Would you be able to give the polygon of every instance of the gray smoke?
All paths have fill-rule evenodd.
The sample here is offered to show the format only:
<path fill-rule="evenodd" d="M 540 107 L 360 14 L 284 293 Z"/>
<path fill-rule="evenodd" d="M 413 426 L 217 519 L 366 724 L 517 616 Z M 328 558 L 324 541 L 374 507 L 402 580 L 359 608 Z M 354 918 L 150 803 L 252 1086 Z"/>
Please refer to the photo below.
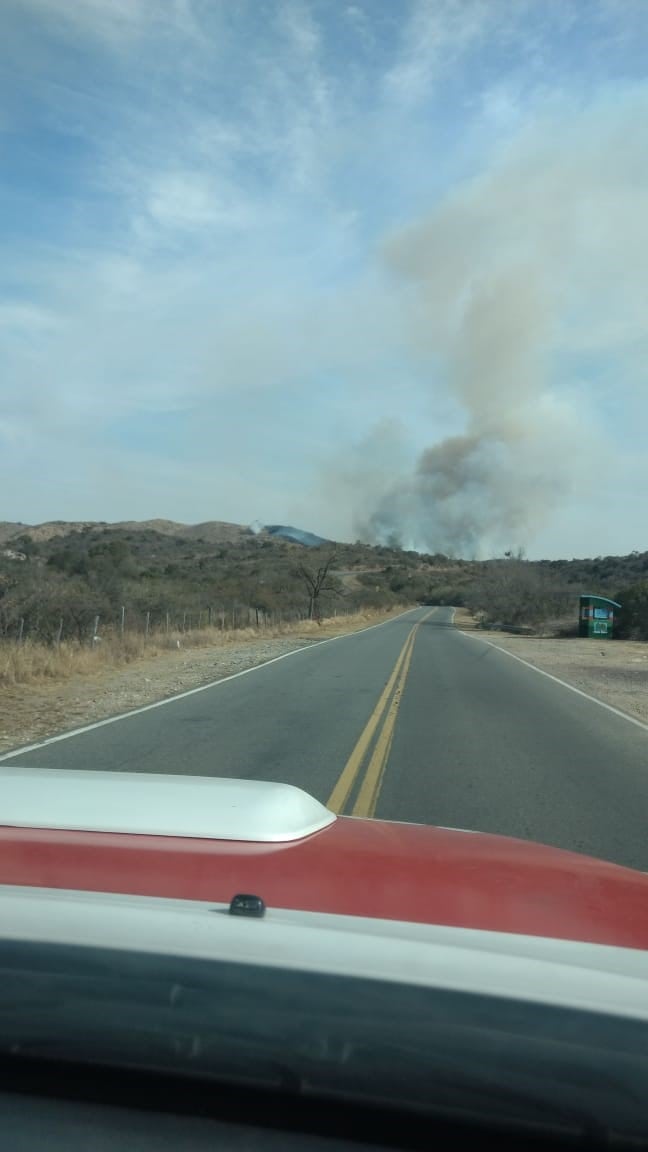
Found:
<path fill-rule="evenodd" d="M 569 477 L 553 457 L 552 441 L 560 432 L 543 387 L 542 350 L 547 328 L 547 312 L 535 271 L 526 268 L 471 283 L 445 302 L 439 300 L 443 277 L 438 259 L 431 259 L 432 276 L 419 268 L 425 249 L 419 239 L 409 253 L 404 241 L 396 252 L 401 265 L 419 278 L 422 303 L 418 305 L 416 340 L 423 346 L 430 341 L 430 358 L 437 360 L 437 372 L 448 382 L 466 418 L 466 433 L 437 442 L 422 453 L 413 476 L 400 482 L 385 494 L 367 523 L 370 536 L 383 541 L 397 533 L 412 546 L 454 554 L 475 555 L 526 543 L 530 527 L 540 525 L 553 501 L 568 484 Z"/>
<path fill-rule="evenodd" d="M 505 162 L 487 176 L 459 190 L 424 222 L 394 238 L 387 247 L 387 263 L 402 294 L 408 316 L 407 333 L 411 355 L 423 364 L 430 381 L 429 407 L 432 424 L 436 397 L 454 405 L 459 434 L 437 440 L 421 454 L 414 471 L 381 492 L 358 526 L 365 536 L 381 543 L 397 534 L 408 547 L 471 556 L 486 556 L 508 548 L 527 547 L 559 510 L 578 498 L 606 465 L 602 439 L 589 415 L 596 404 L 596 384 L 574 368 L 579 356 L 614 354 L 618 380 L 626 385 L 620 336 L 630 348 L 641 332 L 635 301 L 648 290 L 648 228 L 641 207 L 635 148 L 627 136 L 626 112 L 601 128 L 593 117 L 561 132 L 550 130 L 524 148 L 511 149 Z M 635 299 L 626 291 L 629 276 Z M 646 127 L 646 108 L 638 117 Z"/>
<path fill-rule="evenodd" d="M 501 548 L 526 544 L 531 529 L 538 529 L 561 492 L 569 488 L 570 470 L 558 451 L 564 438 L 566 413 L 555 405 L 543 385 L 543 350 L 548 328 L 547 310 L 537 272 L 528 267 L 481 279 L 476 275 L 445 301 L 439 299 L 445 274 L 434 254 L 435 244 L 430 236 L 423 247 L 419 239 L 411 250 L 403 241 L 396 254 L 402 267 L 418 278 L 421 300 L 414 320 L 416 340 L 424 349 L 426 342 L 438 375 L 448 383 L 465 417 L 466 433 L 446 438 L 423 451 L 413 475 L 391 487 L 368 519 L 368 535 L 383 542 L 397 533 L 412 546 L 460 555 L 483 555 Z M 419 267 L 427 245 L 431 245 L 431 276 Z M 576 432 L 572 412 L 566 422 Z"/>

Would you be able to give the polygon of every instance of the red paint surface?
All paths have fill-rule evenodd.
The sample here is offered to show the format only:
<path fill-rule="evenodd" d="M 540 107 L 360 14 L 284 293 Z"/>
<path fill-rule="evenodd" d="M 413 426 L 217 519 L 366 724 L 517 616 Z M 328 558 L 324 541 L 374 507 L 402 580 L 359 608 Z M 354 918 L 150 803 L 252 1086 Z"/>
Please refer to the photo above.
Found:
<path fill-rule="evenodd" d="M 297 842 L 275 845 L 102 833 L 0 828 L 0 883 L 226 902 L 237 892 L 252 892 L 262 896 L 268 906 L 411 921 L 576 940 L 648 949 L 648 875 L 579 855 L 513 839 L 419 826 L 341 817 L 324 831 Z"/>

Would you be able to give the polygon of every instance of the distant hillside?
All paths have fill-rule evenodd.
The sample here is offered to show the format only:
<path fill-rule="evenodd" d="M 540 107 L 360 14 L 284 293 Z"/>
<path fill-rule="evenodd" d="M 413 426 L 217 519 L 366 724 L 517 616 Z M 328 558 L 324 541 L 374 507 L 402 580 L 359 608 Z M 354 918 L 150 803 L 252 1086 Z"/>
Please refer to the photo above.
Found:
<path fill-rule="evenodd" d="M 579 560 L 530 561 L 510 556 L 482 562 L 454 559 L 442 554 L 425 555 L 386 546 L 329 542 L 310 532 L 282 524 L 256 528 L 216 521 L 189 525 L 158 519 L 117 523 L 52 521 L 41 525 L 0 522 L 0 638 L 35 638 L 52 644 L 64 637 L 86 642 L 99 621 L 100 631 L 190 629 L 210 621 L 223 628 L 299 619 L 310 613 L 309 579 L 334 553 L 329 586 L 319 606 L 322 613 L 420 603 L 464 605 L 493 625 L 574 630 L 577 623 L 579 593 L 592 592 L 607 595 L 624 605 L 619 631 L 648 636 L 648 552 Z"/>
<path fill-rule="evenodd" d="M 318 605 L 320 615 L 416 603 L 431 593 L 430 562 L 413 553 L 366 545 L 322 543 L 315 534 L 279 525 L 270 526 L 274 531 L 219 522 L 185 525 L 163 520 L 117 523 L 55 522 L 39 525 L 3 523 L 0 539 L 0 639 L 36 640 L 55 645 L 63 639 L 88 644 L 94 635 L 187 631 L 211 623 L 222 629 L 277 624 L 309 616 L 313 610 L 309 577 L 334 555 L 334 562 Z"/>
<path fill-rule="evenodd" d="M 263 530 L 270 535 L 277 537 L 310 547 L 318 547 L 331 543 L 326 539 L 321 537 L 310 532 L 295 528 L 290 526 L 276 525 L 266 525 Z"/>
<path fill-rule="evenodd" d="M 85 521 L 78 522 L 56 521 L 47 522 L 37 525 L 31 525 L 20 523 L 0 522 L 0 545 L 25 535 L 36 543 L 41 543 L 76 532 L 89 532 L 103 529 L 118 532 L 154 532 L 167 536 L 189 540 L 201 540 L 206 543 L 237 543 L 253 534 L 249 527 L 226 522 L 212 521 L 191 525 L 171 521 L 162 518 L 142 521 L 129 521 L 112 523 Z"/>
<path fill-rule="evenodd" d="M 36 543 L 44 543 L 58 537 L 63 537 L 73 533 L 87 533 L 99 530 L 126 533 L 153 532 L 166 536 L 209 544 L 238 543 L 254 535 L 274 537 L 310 547 L 318 547 L 331 542 L 315 534 L 292 526 L 268 525 L 256 532 L 250 527 L 227 522 L 211 521 L 194 524 L 186 524 L 165 519 L 153 519 L 140 521 L 125 521 L 112 523 L 87 521 L 51 521 L 36 525 L 31 525 L 18 522 L 0 522 L 0 547 L 24 535 Z"/>

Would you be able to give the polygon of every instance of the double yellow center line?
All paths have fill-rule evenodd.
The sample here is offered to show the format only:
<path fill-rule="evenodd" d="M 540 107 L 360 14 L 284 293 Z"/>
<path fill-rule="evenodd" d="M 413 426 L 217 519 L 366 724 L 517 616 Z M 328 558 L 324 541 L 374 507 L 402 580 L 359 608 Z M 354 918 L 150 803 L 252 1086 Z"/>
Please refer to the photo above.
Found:
<path fill-rule="evenodd" d="M 347 804 L 361 769 L 365 762 L 377 731 L 377 735 L 351 814 L 355 816 L 374 817 L 387 762 L 391 748 L 396 720 L 408 673 L 417 632 L 421 624 L 432 613 L 432 608 L 410 630 L 387 683 L 331 794 L 327 802 L 327 807 L 337 813 L 341 813 Z"/>

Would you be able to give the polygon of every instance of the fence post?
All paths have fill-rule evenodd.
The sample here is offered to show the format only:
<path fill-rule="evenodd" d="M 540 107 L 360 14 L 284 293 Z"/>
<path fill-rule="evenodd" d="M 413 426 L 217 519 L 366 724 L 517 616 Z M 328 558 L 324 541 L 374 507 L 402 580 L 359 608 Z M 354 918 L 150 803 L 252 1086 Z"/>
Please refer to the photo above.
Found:
<path fill-rule="evenodd" d="M 149 634 L 150 618 L 150 611 L 146 611 L 145 630 L 145 638 L 148 638 Z"/>
<path fill-rule="evenodd" d="M 63 628 L 63 618 L 60 618 L 59 626 L 57 631 L 56 642 L 56 648 L 60 647 L 61 639 Z"/>
<path fill-rule="evenodd" d="M 187 614 L 185 610 L 183 613 L 183 622 L 182 629 L 184 633 L 186 630 L 186 620 Z"/>
<path fill-rule="evenodd" d="M 211 629 L 212 623 L 212 607 L 208 605 L 208 627 L 210 627 Z"/>
<path fill-rule="evenodd" d="M 21 644 L 23 639 L 24 622 L 24 618 L 22 616 L 20 620 L 18 639 L 18 644 Z"/>
<path fill-rule="evenodd" d="M 122 640 L 123 640 L 125 627 L 125 606 L 122 606 L 121 609 L 120 632 Z"/>
<path fill-rule="evenodd" d="M 100 616 L 96 614 L 94 621 L 92 636 L 91 640 L 91 644 L 94 649 L 99 639 L 98 635 L 98 631 Z"/>
<path fill-rule="evenodd" d="M 168 636 L 169 630 L 169 622 L 170 620 L 169 613 L 167 610 L 166 615 L 166 633 Z"/>

